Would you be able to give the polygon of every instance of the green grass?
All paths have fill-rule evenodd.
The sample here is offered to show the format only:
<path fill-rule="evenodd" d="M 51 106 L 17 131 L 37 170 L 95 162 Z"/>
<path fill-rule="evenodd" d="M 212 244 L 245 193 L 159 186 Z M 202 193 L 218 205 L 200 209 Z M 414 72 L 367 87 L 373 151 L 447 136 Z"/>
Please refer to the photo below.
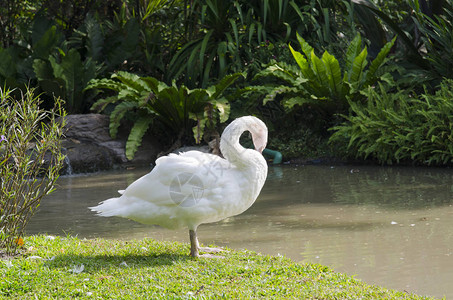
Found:
<path fill-rule="evenodd" d="M 356 299 L 428 299 L 418 296 L 368 285 L 352 277 L 334 272 L 327 267 L 315 264 L 297 264 L 286 258 L 267 256 L 248 251 L 228 251 L 223 259 L 202 258 L 194 259 L 188 256 L 189 248 L 188 244 L 161 242 L 150 239 L 127 241 L 107 240 L 103 239 L 83 240 L 72 237 L 58 237 L 51 239 L 44 236 L 30 236 L 25 239 L 24 254 L 16 258 L 0 260 L 0 298 L 5 299 L 192 299 Z"/>

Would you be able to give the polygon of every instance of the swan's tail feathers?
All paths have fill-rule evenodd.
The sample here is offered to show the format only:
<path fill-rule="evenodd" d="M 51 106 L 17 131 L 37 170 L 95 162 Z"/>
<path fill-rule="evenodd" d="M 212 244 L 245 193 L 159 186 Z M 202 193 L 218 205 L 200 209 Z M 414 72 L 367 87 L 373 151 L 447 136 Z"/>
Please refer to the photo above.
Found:
<path fill-rule="evenodd" d="M 89 207 L 90 210 L 97 213 L 98 216 L 110 217 L 111 216 L 120 216 L 118 209 L 119 209 L 118 204 L 118 202 L 119 198 L 112 198 L 110 199 L 109 199 L 99 203 L 99 205 L 93 207 Z"/>
<path fill-rule="evenodd" d="M 121 195 L 123 195 L 125 191 L 126 190 L 118 190 L 118 193 Z"/>

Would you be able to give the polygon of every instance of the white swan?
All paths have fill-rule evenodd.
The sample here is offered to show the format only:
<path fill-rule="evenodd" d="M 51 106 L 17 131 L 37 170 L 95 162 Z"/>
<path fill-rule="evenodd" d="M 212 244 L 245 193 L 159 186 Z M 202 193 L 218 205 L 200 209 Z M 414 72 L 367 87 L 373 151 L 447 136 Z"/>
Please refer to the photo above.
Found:
<path fill-rule="evenodd" d="M 197 151 L 189 151 L 178 155 L 173 154 L 157 159 L 155 168 L 151 172 L 134 182 L 117 198 L 111 198 L 90 209 L 97 212 L 101 216 L 118 216 L 131 219 L 141 223 L 158 225 L 172 229 L 184 227 L 188 227 L 191 245 L 191 256 L 199 257 L 199 250 L 209 251 L 209 248 L 200 248 L 197 237 L 197 227 L 203 223 L 217 222 L 228 217 L 240 214 L 249 208 L 257 198 L 263 186 L 267 176 L 267 164 L 261 153 L 267 144 L 267 126 L 259 119 L 252 116 L 246 116 L 237 119 L 227 126 L 221 137 L 220 148 L 225 159 L 218 156 Z M 256 151 L 242 147 L 239 142 L 240 136 L 245 131 L 250 131 Z"/>

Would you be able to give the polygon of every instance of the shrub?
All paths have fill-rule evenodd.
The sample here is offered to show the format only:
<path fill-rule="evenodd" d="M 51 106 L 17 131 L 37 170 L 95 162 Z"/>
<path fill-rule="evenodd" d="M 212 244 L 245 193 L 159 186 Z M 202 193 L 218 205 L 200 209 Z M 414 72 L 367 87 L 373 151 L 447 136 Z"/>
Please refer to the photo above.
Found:
<path fill-rule="evenodd" d="M 377 159 L 381 163 L 393 164 L 393 162 L 408 161 L 424 164 L 453 164 L 453 80 L 446 79 L 441 83 L 440 88 L 434 95 L 426 93 L 418 95 L 413 95 L 406 91 L 400 91 L 396 93 L 388 92 L 384 86 L 380 84 L 377 90 L 371 87 L 363 92 L 368 98 L 367 104 L 350 102 L 352 115 L 343 117 L 347 120 L 339 125 L 332 128 L 335 132 L 329 141 L 339 143 L 345 145 L 350 153 L 358 157 Z"/>
<path fill-rule="evenodd" d="M 64 121 L 58 121 L 57 117 L 64 116 L 65 112 L 62 108 L 62 100 L 55 99 L 55 106 L 51 111 L 46 111 L 40 108 L 40 98 L 34 95 L 33 90 L 28 90 L 22 95 L 22 99 L 17 100 L 12 97 L 10 90 L 0 89 L 0 131 L 1 135 L 0 150 L 0 180 L 1 184 L 0 197 L 0 250 L 4 250 L 8 254 L 14 254 L 21 240 L 26 224 L 35 212 L 42 198 L 53 191 L 60 171 L 64 163 L 64 156 L 60 150 L 60 139 L 63 133 Z"/>
<path fill-rule="evenodd" d="M 110 135 L 115 138 L 121 121 L 128 113 L 134 115 L 134 124 L 130 132 L 126 146 L 126 157 L 131 160 L 140 145 L 144 135 L 153 121 L 157 119 L 168 127 L 173 133 L 178 135 L 178 141 L 192 129 L 196 143 L 200 143 L 206 128 L 212 129 L 218 121 L 225 122 L 228 118 L 230 109 L 229 104 L 223 93 L 232 83 L 242 75 L 241 73 L 232 74 L 224 77 L 217 85 L 202 89 L 189 89 L 184 85 L 179 87 L 174 83 L 170 86 L 152 77 L 141 77 L 137 75 L 125 72 L 119 72 L 112 75 L 111 79 L 92 80 L 86 89 L 105 89 L 114 91 L 115 95 L 99 100 L 93 105 L 92 110 L 102 111 L 109 105 L 114 104 L 116 105 L 110 115 Z"/>
<path fill-rule="evenodd" d="M 395 39 L 385 45 L 374 60 L 372 60 L 368 68 L 367 51 L 366 47 L 362 49 L 362 43 L 359 35 L 352 41 L 346 53 L 344 67 L 340 67 L 340 62 L 326 50 L 321 57 L 316 56 L 314 50 L 301 36 L 297 35 L 303 54 L 289 47 L 299 68 L 281 63 L 277 63 L 268 67 L 256 76 L 256 78 L 271 76 L 284 84 L 270 84 L 251 88 L 259 91 L 268 93 L 262 104 L 274 100 L 277 95 L 283 95 L 283 103 L 285 107 L 290 109 L 297 105 L 307 104 L 317 107 L 331 115 L 340 112 L 344 112 L 348 107 L 348 98 L 355 102 L 364 98 L 360 91 L 384 78 L 380 68 L 385 62 L 388 54 L 395 41 Z"/>

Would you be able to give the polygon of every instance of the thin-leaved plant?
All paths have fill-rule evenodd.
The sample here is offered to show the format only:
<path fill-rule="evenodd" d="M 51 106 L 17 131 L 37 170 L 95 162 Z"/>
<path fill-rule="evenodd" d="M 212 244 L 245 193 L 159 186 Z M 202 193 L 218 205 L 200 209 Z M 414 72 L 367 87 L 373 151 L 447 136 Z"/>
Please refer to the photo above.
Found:
<path fill-rule="evenodd" d="M 64 120 L 65 113 L 62 100 L 56 98 L 54 107 L 48 111 L 40 107 L 40 98 L 34 94 L 33 89 L 27 89 L 20 99 L 13 99 L 12 90 L 0 89 L 0 131 L 1 135 L 0 150 L 0 253 L 11 255 L 16 253 L 17 247 L 23 244 L 22 238 L 26 225 L 35 212 L 43 197 L 53 191 L 61 169 L 64 163 L 65 156 L 61 153 L 60 141 L 63 134 Z"/>

